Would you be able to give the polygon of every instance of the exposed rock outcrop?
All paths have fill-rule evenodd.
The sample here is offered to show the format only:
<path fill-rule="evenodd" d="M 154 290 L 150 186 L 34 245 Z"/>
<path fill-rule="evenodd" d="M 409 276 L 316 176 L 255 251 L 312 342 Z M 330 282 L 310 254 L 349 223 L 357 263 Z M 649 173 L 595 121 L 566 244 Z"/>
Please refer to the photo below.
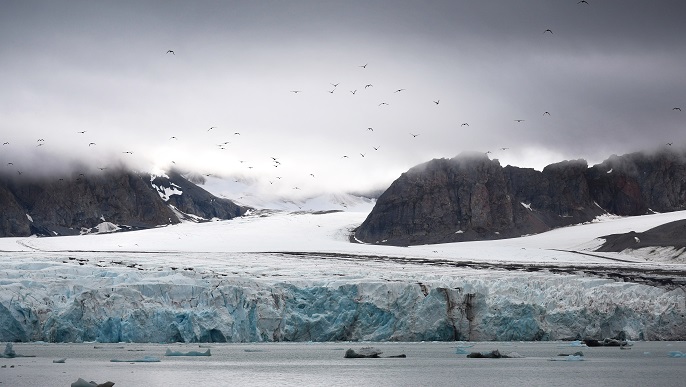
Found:
<path fill-rule="evenodd" d="M 169 190 L 182 193 L 165 196 L 161 195 L 171 205 L 184 214 L 188 214 L 206 219 L 218 218 L 221 219 L 230 219 L 245 213 L 245 208 L 237 205 L 228 199 L 218 198 L 211 194 L 185 178 L 179 173 L 175 171 L 170 171 L 167 176 L 151 176 L 150 182 L 153 187 L 160 192 L 160 190 Z"/>
<path fill-rule="evenodd" d="M 652 210 L 660 212 L 686 209 L 686 159 L 683 154 L 666 150 L 652 155 L 638 153 L 611 157 L 604 162 L 589 168 L 585 160 L 566 161 L 549 165 L 541 171 L 510 166 L 501 167 L 497 160 L 490 160 L 485 154 L 463 153 L 452 159 L 437 159 L 412 168 L 398 178 L 379 198 L 376 205 L 365 221 L 355 232 L 355 237 L 362 242 L 405 245 L 505 238 L 546 231 L 558 227 L 590 221 L 601 214 L 642 215 Z"/>
<path fill-rule="evenodd" d="M 201 220 L 215 218 L 229 219 L 244 213 L 246 209 L 238 206 L 225 199 L 219 199 L 184 179 L 181 175 L 174 174 L 174 182 L 184 188 L 167 203 L 154 187 L 150 175 L 122 170 L 115 170 L 106 172 L 51 179 L 10 176 L 0 176 L 0 206 L 3 210 L 3 216 L 0 222 L 0 237 L 37 235 L 42 236 L 73 235 L 85 232 L 102 231 L 99 225 L 106 224 L 109 232 L 114 224 L 124 230 L 133 230 L 178 223 L 181 217 L 192 215 Z M 175 211 L 170 204 L 183 213 Z"/>

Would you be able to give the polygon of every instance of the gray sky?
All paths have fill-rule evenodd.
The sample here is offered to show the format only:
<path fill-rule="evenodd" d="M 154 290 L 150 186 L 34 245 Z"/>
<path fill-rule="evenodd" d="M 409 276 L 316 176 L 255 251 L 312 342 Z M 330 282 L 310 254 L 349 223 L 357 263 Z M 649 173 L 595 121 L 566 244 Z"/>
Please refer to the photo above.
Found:
<path fill-rule="evenodd" d="M 30 173 L 102 168 L 124 163 L 144 171 L 173 165 L 198 172 L 249 178 L 272 191 L 361 190 L 386 186 L 408 168 L 432 158 L 452 157 L 463 151 L 488 151 L 504 165 L 541 168 L 548 163 L 582 157 L 595 164 L 611 155 L 659 148 L 669 142 L 681 147 L 686 140 L 686 1 L 587 0 L 588 4 L 562 0 L 444 1 L 59 1 L 10 1 L 0 1 L 0 143 L 0 169 Z"/>

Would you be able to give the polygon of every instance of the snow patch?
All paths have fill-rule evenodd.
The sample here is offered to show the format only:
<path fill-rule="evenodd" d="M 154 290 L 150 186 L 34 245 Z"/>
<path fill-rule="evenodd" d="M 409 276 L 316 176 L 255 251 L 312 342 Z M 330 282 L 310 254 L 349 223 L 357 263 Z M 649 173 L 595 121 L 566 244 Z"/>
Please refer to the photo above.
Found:
<path fill-rule="evenodd" d="M 521 205 L 530 211 L 532 211 L 531 205 L 529 202 L 529 204 L 522 202 L 520 202 Z"/>
<path fill-rule="evenodd" d="M 33 223 L 33 221 L 32 217 L 28 214 L 26 214 L 26 218 L 27 217 L 29 221 Z"/>

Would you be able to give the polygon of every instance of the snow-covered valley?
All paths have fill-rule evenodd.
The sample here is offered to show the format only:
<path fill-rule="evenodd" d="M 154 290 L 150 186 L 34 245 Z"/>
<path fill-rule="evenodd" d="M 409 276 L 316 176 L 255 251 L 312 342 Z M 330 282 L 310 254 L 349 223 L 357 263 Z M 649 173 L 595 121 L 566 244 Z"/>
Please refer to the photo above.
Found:
<path fill-rule="evenodd" d="M 367 208 L 337 212 L 298 212 L 262 211 L 228 221 L 189 223 L 133 232 L 48 238 L 0 238 L 0 341 L 101 342 L 210 342 L 372 340 L 376 341 L 465 340 L 536 340 L 613 337 L 623 331 L 630 339 L 679 340 L 686 338 L 686 297 L 683 264 L 673 263 L 665 253 L 649 255 L 592 252 L 601 242 L 599 236 L 647 229 L 686 217 L 686 211 L 627 218 L 612 218 L 515 239 L 406 247 L 380 246 L 349 242 L 350 231 L 365 219 Z"/>

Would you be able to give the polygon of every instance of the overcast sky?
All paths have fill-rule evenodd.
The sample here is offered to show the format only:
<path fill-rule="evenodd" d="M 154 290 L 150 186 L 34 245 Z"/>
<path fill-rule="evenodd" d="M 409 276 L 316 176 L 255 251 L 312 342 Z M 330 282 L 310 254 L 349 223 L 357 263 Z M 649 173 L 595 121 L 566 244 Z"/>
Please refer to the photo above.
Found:
<path fill-rule="evenodd" d="M 582 157 L 594 165 L 612 154 L 657 149 L 669 142 L 682 147 L 686 140 L 686 1 L 575 0 L 429 1 L 90 1 L 0 1 L 0 143 L 0 168 L 13 173 L 47 172 L 111 167 L 121 162 L 141 170 L 173 166 L 201 173 L 248 178 L 270 190 L 361 190 L 384 187 L 408 168 L 434 158 L 450 158 L 464 151 L 488 152 L 503 165 L 541 168 L 549 163 Z"/>

